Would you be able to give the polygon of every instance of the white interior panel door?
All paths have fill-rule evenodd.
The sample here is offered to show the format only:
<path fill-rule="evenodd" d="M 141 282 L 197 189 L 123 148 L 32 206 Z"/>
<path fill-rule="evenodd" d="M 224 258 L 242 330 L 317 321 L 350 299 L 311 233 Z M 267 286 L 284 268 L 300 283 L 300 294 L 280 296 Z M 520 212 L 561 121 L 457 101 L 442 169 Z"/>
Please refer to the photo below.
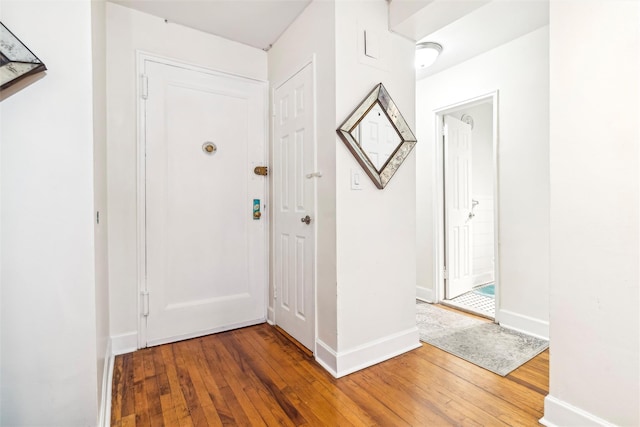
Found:
<path fill-rule="evenodd" d="M 275 282 L 275 323 L 313 352 L 315 337 L 315 293 L 314 288 L 315 266 L 315 188 L 318 177 L 315 173 L 315 144 L 313 70 L 312 65 L 308 65 L 274 91 L 274 97 L 274 214 L 275 241 L 274 246 Z"/>
<path fill-rule="evenodd" d="M 266 243 L 264 218 L 253 220 L 253 201 L 258 198 L 263 211 L 266 179 L 253 173 L 253 166 L 265 163 L 265 112 L 266 88 L 264 83 L 235 77 L 149 61 L 145 61 L 145 72 L 148 83 L 147 98 L 143 106 L 146 159 L 146 285 L 148 292 L 148 315 L 146 319 L 146 345 L 154 345 L 262 322 L 266 319 Z"/>
<path fill-rule="evenodd" d="M 473 223 L 472 200 L 472 160 L 471 129 L 469 125 L 447 114 L 444 118 L 445 138 L 445 205 L 446 209 L 445 228 L 446 263 L 447 277 L 446 298 L 451 299 L 471 290 L 473 286 L 472 249 L 472 229 Z"/>

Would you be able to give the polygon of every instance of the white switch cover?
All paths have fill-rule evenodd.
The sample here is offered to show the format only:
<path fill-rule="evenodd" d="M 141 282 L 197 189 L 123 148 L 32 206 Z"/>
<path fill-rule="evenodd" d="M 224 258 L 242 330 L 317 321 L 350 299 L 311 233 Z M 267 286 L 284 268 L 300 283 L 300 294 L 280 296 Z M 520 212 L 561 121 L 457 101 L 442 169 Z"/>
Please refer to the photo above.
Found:
<path fill-rule="evenodd" d="M 369 30 L 365 30 L 364 34 L 365 44 L 365 55 L 371 58 L 378 59 L 380 54 L 380 43 L 378 34 Z"/>
<path fill-rule="evenodd" d="M 351 189 L 354 190 L 362 190 L 362 186 L 363 170 L 353 169 L 351 171 Z"/>

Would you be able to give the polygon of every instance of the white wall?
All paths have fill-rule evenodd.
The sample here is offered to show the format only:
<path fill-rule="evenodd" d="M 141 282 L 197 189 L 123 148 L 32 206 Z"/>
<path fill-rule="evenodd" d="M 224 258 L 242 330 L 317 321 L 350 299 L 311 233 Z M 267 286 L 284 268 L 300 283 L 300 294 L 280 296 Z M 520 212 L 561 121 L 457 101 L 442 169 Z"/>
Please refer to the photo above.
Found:
<path fill-rule="evenodd" d="M 107 61 L 109 65 L 107 73 L 107 116 L 108 130 L 107 155 L 109 239 L 110 322 L 114 351 L 130 350 L 136 346 L 138 314 L 137 306 L 136 207 L 137 152 L 136 147 L 136 49 L 212 69 L 263 80 L 267 79 L 267 54 L 261 50 L 171 23 L 165 23 L 163 19 L 107 2 Z"/>
<path fill-rule="evenodd" d="M 335 3 L 314 1 L 305 10 L 277 41 L 268 53 L 269 80 L 273 90 L 314 57 L 316 81 L 316 97 L 317 167 L 324 175 L 317 181 L 317 211 L 316 216 L 317 238 L 316 300 L 317 324 L 317 336 L 320 341 L 334 350 L 337 346 L 336 283 L 336 232 L 335 159 L 334 130 L 335 114 Z M 269 308 L 273 310 L 273 284 L 271 283 L 269 295 Z"/>
<path fill-rule="evenodd" d="M 549 80 L 548 26 L 449 69 L 417 82 L 417 136 L 419 141 L 416 151 L 418 167 L 417 179 L 418 255 L 418 289 L 431 295 L 434 291 L 434 211 L 435 149 L 434 140 L 435 110 L 499 90 L 499 137 L 500 257 L 500 310 L 498 314 L 501 323 L 541 336 L 548 335 L 549 195 L 548 135 L 549 127 L 548 84 Z"/>
<path fill-rule="evenodd" d="M 550 319 L 551 333 L 550 394 L 546 399 L 544 424 L 570 426 L 605 425 L 640 426 L 640 276 L 639 272 L 640 132 L 638 126 L 640 115 L 640 3 L 628 1 L 551 2 L 550 16 L 551 70 L 551 163 Z"/>
<path fill-rule="evenodd" d="M 0 105 L 1 125 L 1 191 L 2 205 L 1 327 L 2 425 L 53 425 L 76 426 L 95 425 L 97 418 L 96 296 L 95 291 L 93 208 L 94 204 L 91 27 L 91 6 L 89 1 L 3 1 L 0 18 L 48 67 L 46 75 L 4 99 Z"/>
<path fill-rule="evenodd" d="M 337 295 L 338 371 L 345 372 L 407 350 L 418 343 L 415 321 L 416 250 L 415 185 L 416 160 L 414 151 L 410 154 L 384 190 L 379 190 L 365 176 L 362 190 L 351 190 L 351 169 L 361 169 L 358 163 L 342 141 L 334 136 L 336 148 Z M 374 1 L 336 1 L 336 114 L 334 129 L 338 127 L 377 84 L 383 83 L 411 128 L 415 130 L 415 74 L 413 62 L 415 46 L 413 42 L 388 31 L 388 5 L 384 0 Z M 376 60 L 364 57 L 364 30 L 378 37 L 381 56 Z"/>

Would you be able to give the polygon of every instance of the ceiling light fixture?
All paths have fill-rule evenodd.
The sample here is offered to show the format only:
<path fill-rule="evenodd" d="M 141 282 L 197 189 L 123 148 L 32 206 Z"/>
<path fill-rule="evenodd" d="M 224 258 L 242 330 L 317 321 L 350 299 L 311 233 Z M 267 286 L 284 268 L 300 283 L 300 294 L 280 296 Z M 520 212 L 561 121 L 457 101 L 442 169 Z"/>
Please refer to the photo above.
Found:
<path fill-rule="evenodd" d="M 421 69 L 426 68 L 432 65 L 436 60 L 443 49 L 441 45 L 437 43 L 431 42 L 423 42 L 416 45 L 415 61 L 415 65 L 417 69 Z"/>

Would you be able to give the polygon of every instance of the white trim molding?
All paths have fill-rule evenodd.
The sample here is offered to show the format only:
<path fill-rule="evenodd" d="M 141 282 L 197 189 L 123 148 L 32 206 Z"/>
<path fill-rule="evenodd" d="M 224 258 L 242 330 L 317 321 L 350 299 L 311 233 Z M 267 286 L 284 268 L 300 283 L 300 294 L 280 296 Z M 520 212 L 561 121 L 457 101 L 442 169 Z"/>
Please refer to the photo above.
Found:
<path fill-rule="evenodd" d="M 110 426 L 111 421 L 110 417 L 111 413 L 111 405 L 112 383 L 114 361 L 114 357 L 112 354 L 112 342 L 110 338 L 107 341 L 104 362 L 102 385 L 102 392 L 99 410 L 99 414 L 98 427 L 106 427 Z"/>
<path fill-rule="evenodd" d="M 434 303 L 435 301 L 434 292 L 433 288 L 429 288 L 418 286 L 416 290 L 416 299 L 426 302 L 430 303 Z"/>
<path fill-rule="evenodd" d="M 614 425 L 590 413 L 552 396 L 549 395 L 545 397 L 544 406 L 544 414 L 543 418 L 539 420 L 540 424 L 549 427 L 580 426 L 581 427 L 613 427 Z"/>
<path fill-rule="evenodd" d="M 336 352 L 320 340 L 316 341 L 316 352 L 315 356 L 318 363 L 331 373 L 334 377 L 339 378 L 382 362 L 414 349 L 421 347 L 417 326 L 412 328 L 390 335 L 343 352 Z"/>
<path fill-rule="evenodd" d="M 337 353 L 328 345 L 321 340 L 316 338 L 316 351 L 314 354 L 316 361 L 326 370 L 333 376 L 337 378 Z"/>
<path fill-rule="evenodd" d="M 111 354 L 115 356 L 115 355 L 119 355 L 132 352 L 138 350 L 138 334 L 136 331 L 127 333 L 114 336 L 111 337 Z"/>
<path fill-rule="evenodd" d="M 506 328 L 510 329 L 543 339 L 549 340 L 549 322 L 512 312 L 512 311 L 501 309 L 499 312 L 500 325 Z"/>

